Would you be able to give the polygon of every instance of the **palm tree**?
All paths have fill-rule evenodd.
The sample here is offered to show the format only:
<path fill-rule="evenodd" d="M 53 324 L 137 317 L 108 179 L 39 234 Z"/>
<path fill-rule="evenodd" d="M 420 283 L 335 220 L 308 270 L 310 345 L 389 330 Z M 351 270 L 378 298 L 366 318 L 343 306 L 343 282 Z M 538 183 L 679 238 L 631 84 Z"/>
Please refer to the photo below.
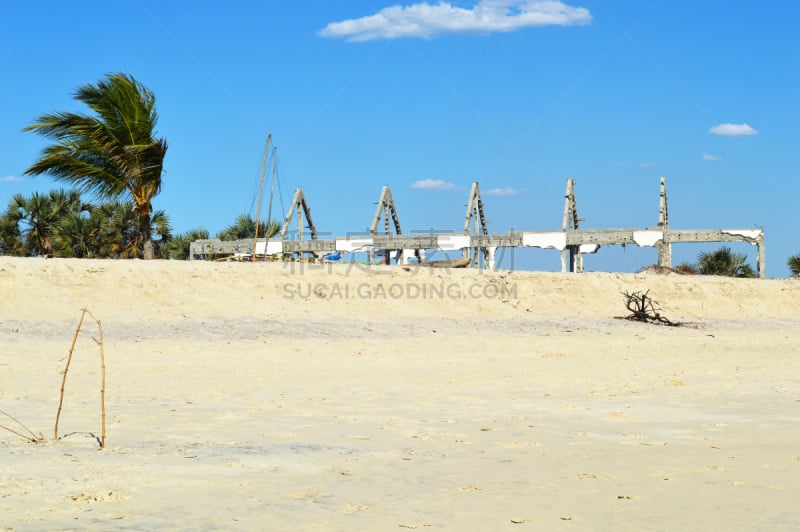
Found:
<path fill-rule="evenodd" d="M 795 277 L 800 277 L 800 254 L 791 256 L 787 259 L 787 264 L 790 270 Z"/>
<path fill-rule="evenodd" d="M 59 220 L 54 232 L 53 242 L 56 255 L 60 257 L 70 257 L 83 258 L 92 257 L 97 255 L 100 234 L 100 228 L 96 218 L 80 213 L 69 213 Z"/>
<path fill-rule="evenodd" d="M 141 250 L 137 248 L 140 236 L 137 217 L 132 203 L 112 200 L 98 206 L 95 213 L 102 227 L 101 250 L 101 255 L 112 258 L 138 258 Z"/>
<path fill-rule="evenodd" d="M 59 189 L 50 191 L 48 195 L 51 206 L 51 217 L 48 221 L 49 245 L 54 255 L 69 257 L 82 257 L 91 256 L 96 246 L 96 231 L 92 226 L 91 214 L 94 207 L 90 204 L 83 201 L 79 191 Z M 74 239 L 74 243 L 71 247 L 65 244 L 68 238 Z"/>
<path fill-rule="evenodd" d="M 241 214 L 235 219 L 234 223 L 217 234 L 217 238 L 221 240 L 236 240 L 251 239 L 255 237 L 256 222 L 253 218 L 246 214 Z M 278 221 L 274 220 L 270 223 L 260 222 L 258 228 L 258 234 L 262 237 L 267 234 L 267 238 L 272 237 L 280 231 L 281 225 Z"/>
<path fill-rule="evenodd" d="M 151 225 L 153 234 L 159 237 L 154 243 L 154 253 L 156 258 L 166 259 L 169 243 L 172 239 L 172 228 L 170 224 L 168 215 L 162 210 L 155 210 L 152 215 Z"/>
<path fill-rule="evenodd" d="M 21 194 L 13 196 L 10 211 L 15 213 L 11 216 L 16 220 L 28 250 L 28 254 L 39 256 L 44 256 L 53 254 L 52 239 L 52 227 L 58 218 L 55 207 L 46 195 L 34 192 L 28 199 Z"/>
<path fill-rule="evenodd" d="M 88 205 L 82 202 L 77 191 L 53 190 L 46 194 L 35 192 L 28 198 L 19 193 L 12 197 L 5 213 L 2 217 L 3 252 L 23 256 L 45 256 L 54 254 L 54 235 L 60 219 L 68 214 L 81 212 L 88 210 Z"/>
<path fill-rule="evenodd" d="M 21 254 L 26 255 L 44 256 L 53 255 L 55 251 L 54 242 L 54 234 L 59 221 L 65 216 L 89 211 L 89 205 L 82 201 L 78 192 L 58 189 L 45 194 L 35 192 L 29 197 L 17 194 L 13 197 L 4 216 L 6 223 L 16 226 L 19 237 L 24 245 L 25 251 Z"/>
<path fill-rule="evenodd" d="M 713 252 L 703 252 L 698 255 L 698 270 L 700 274 L 709 275 L 717 275 L 735 277 L 746 277 L 750 278 L 755 277 L 755 273 L 751 266 L 747 263 L 747 256 L 744 254 L 733 253 L 729 247 L 723 247 Z"/>
<path fill-rule="evenodd" d="M 150 237 L 151 243 L 149 247 L 153 252 L 154 257 L 162 258 L 165 254 L 162 249 L 171 236 L 171 229 L 167 215 L 161 210 L 153 211 L 150 217 L 150 229 L 147 233 L 140 227 L 141 220 L 133 203 L 114 200 L 102 204 L 95 209 L 92 216 L 98 221 L 100 234 L 98 256 L 114 258 L 141 258 L 143 250 L 149 248 L 142 242 L 146 235 Z M 159 236 L 159 240 L 153 240 L 153 235 Z"/>
<path fill-rule="evenodd" d="M 0 254 L 18 256 L 26 254 L 24 242 L 16 220 L 16 216 L 13 212 L 9 211 L 0 216 Z"/>
<path fill-rule="evenodd" d="M 151 218 L 153 213 L 152 200 L 161 190 L 163 162 L 167 149 L 166 140 L 154 137 L 157 118 L 154 94 L 130 75 L 118 73 L 109 75 L 95 85 L 88 84 L 77 88 L 75 99 L 89 107 L 95 116 L 64 112 L 41 115 L 24 131 L 31 131 L 54 140 L 54 144 L 45 147 L 38 161 L 23 173 L 30 175 L 50 174 L 57 179 L 72 183 L 80 190 L 91 193 L 103 199 L 114 199 L 129 195 L 134 203 L 140 234 L 142 258 L 150 259 L 154 258 Z"/>
<path fill-rule="evenodd" d="M 204 229 L 200 228 L 191 230 L 185 233 L 179 233 L 167 243 L 166 250 L 166 254 L 167 258 L 177 260 L 188 260 L 190 252 L 190 244 L 197 240 L 209 239 L 209 232 Z"/>
<path fill-rule="evenodd" d="M 28 256 L 26 234 L 22 227 L 26 216 L 25 206 L 26 198 L 21 194 L 15 194 L 10 201 L 3 217 L 3 226 L 4 248 L 15 255 Z"/>

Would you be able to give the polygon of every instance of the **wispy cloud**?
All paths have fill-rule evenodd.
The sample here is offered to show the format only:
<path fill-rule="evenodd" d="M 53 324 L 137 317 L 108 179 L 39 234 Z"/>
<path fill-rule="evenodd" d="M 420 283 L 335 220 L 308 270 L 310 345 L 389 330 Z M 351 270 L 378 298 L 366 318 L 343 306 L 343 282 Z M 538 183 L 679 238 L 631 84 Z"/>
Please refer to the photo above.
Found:
<path fill-rule="evenodd" d="M 13 176 L 6 176 L 4 177 L 0 177 L 0 183 L 9 182 L 13 183 L 14 182 L 20 182 L 21 178 Z"/>
<path fill-rule="evenodd" d="M 653 168 L 657 166 L 657 163 L 653 162 L 641 162 L 636 165 L 640 168 Z"/>
<path fill-rule="evenodd" d="M 702 153 L 702 157 L 704 161 L 722 161 L 723 159 L 722 157 L 707 153 Z"/>
<path fill-rule="evenodd" d="M 454 184 L 443 180 L 435 179 L 424 179 L 414 182 L 411 186 L 412 189 L 429 190 L 454 190 L 459 188 Z"/>
<path fill-rule="evenodd" d="M 508 32 L 527 27 L 558 25 L 564 26 L 588 24 L 593 18 L 587 8 L 569 6 L 560 1 L 514 0 L 480 0 L 473 8 L 461 8 L 444 1 L 434 4 L 424 2 L 406 6 L 390 6 L 373 15 L 330 23 L 318 33 L 321 37 L 343 38 L 349 41 L 362 41 L 408 37 L 415 38 L 428 38 L 443 34 Z"/>
<path fill-rule="evenodd" d="M 511 187 L 504 187 L 502 188 L 491 188 L 486 190 L 483 194 L 487 196 L 517 196 L 521 192 Z"/>
<path fill-rule="evenodd" d="M 728 136 L 738 136 L 757 135 L 759 132 L 747 124 L 740 124 L 724 123 L 710 128 L 709 133 L 717 135 Z"/>

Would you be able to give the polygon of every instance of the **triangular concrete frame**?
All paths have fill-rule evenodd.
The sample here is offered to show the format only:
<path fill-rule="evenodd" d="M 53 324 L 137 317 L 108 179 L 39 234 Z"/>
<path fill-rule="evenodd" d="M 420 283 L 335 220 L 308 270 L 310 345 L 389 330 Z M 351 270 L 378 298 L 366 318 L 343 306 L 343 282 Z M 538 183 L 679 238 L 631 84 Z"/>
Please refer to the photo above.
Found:
<path fill-rule="evenodd" d="M 384 185 L 382 189 L 375 213 L 370 228 L 370 234 L 374 235 L 378 234 L 378 226 L 382 218 L 384 218 L 384 234 L 388 235 L 391 234 L 390 229 L 390 217 L 393 222 L 395 233 L 399 235 L 403 233 L 402 232 L 397 212 L 390 189 L 389 185 Z"/>
<path fill-rule="evenodd" d="M 466 210 L 464 228 L 464 234 L 488 235 L 488 223 L 485 216 L 483 203 L 480 192 L 478 180 L 472 183 Z M 480 266 L 480 256 L 482 253 L 485 264 L 489 269 L 494 269 L 494 255 L 497 247 L 490 249 L 486 247 L 465 248 L 463 256 L 471 258 L 471 266 Z"/>
<path fill-rule="evenodd" d="M 303 216 L 305 216 L 307 227 L 310 231 L 312 240 L 317 240 L 317 232 L 311 217 L 311 211 L 307 203 L 301 188 L 297 188 L 293 199 L 284 221 L 280 234 L 281 239 L 285 240 L 293 216 L 296 211 L 297 217 L 297 240 L 303 240 Z"/>
<path fill-rule="evenodd" d="M 379 225 L 383 219 L 383 235 L 391 235 L 391 229 L 393 225 L 396 235 L 401 235 L 402 231 L 395 203 L 394 202 L 389 185 L 383 185 L 370 228 L 370 235 L 374 237 L 379 234 L 378 229 Z M 385 249 L 385 259 L 387 265 L 391 262 L 391 249 Z M 404 250 L 397 250 L 399 253 L 395 259 L 404 263 Z M 370 262 L 375 260 L 375 251 L 374 248 L 370 254 Z"/>

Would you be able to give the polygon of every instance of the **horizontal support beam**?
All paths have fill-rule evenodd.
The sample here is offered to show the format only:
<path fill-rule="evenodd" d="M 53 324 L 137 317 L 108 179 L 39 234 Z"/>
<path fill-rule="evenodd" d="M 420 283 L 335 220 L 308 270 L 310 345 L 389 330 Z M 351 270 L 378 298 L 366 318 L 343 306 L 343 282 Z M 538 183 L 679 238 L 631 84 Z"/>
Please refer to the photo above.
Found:
<path fill-rule="evenodd" d="M 634 229 L 602 229 L 598 230 L 586 229 L 577 229 L 579 230 L 567 231 L 566 244 L 572 246 L 587 244 L 611 245 L 618 244 L 636 244 L 635 233 L 640 230 Z"/>
<path fill-rule="evenodd" d="M 371 237 L 374 249 L 386 249 L 390 250 L 411 249 L 427 249 L 436 248 L 438 244 L 437 236 L 433 235 L 416 236 L 406 235 L 375 235 Z"/>
<path fill-rule="evenodd" d="M 332 252 L 336 250 L 336 240 L 328 240 L 312 239 L 310 240 L 283 240 L 283 244 L 282 253 L 315 252 Z"/>
<path fill-rule="evenodd" d="M 672 243 L 681 242 L 748 242 L 752 244 L 763 242 L 764 237 L 764 233 L 762 229 L 728 229 L 706 230 L 678 230 L 672 229 L 667 232 L 667 240 Z"/>
<path fill-rule="evenodd" d="M 443 233 L 427 235 L 382 235 L 347 237 L 336 239 L 315 239 L 293 240 L 270 239 L 270 248 L 280 249 L 284 253 L 300 253 L 304 252 L 323 253 L 339 250 L 351 252 L 362 251 L 417 249 L 438 249 L 451 250 L 467 248 L 510 247 L 536 247 L 562 250 L 567 247 L 589 245 L 627 245 L 654 246 L 661 243 L 744 242 L 756 245 L 763 245 L 764 233 L 761 229 L 659 230 L 626 228 L 622 229 L 582 229 L 567 231 L 548 231 L 510 232 L 505 234 L 467 235 L 456 233 Z M 254 243 L 250 240 L 228 241 L 213 239 L 195 241 L 190 244 L 190 254 L 192 258 L 208 255 L 227 255 L 252 253 Z M 263 251 L 264 239 L 259 239 L 260 247 Z"/>

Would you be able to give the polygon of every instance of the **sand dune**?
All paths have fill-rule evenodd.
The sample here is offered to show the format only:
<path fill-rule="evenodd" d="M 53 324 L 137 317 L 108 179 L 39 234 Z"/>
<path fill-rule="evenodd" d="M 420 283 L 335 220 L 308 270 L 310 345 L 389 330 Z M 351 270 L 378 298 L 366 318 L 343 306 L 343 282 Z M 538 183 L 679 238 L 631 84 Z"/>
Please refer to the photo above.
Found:
<path fill-rule="evenodd" d="M 47 439 L 36 445 L 0 428 L 3 457 L 0 479 L 0 530 L 106 529 L 419 530 L 587 529 L 618 530 L 797 529 L 800 468 L 800 281 L 593 273 L 579 275 L 332 265 L 12 259 L 0 257 L 0 408 Z M 102 321 L 106 363 L 107 446 L 101 451 L 91 435 L 100 431 L 97 328 L 88 323 L 76 346 L 58 432 L 71 435 L 55 442 L 53 428 L 66 354 L 83 307 Z M 670 328 L 625 321 L 621 292 L 647 289 L 670 319 L 692 323 L 692 327 Z M 10 418 L 0 414 L 0 425 L 19 428 Z"/>

